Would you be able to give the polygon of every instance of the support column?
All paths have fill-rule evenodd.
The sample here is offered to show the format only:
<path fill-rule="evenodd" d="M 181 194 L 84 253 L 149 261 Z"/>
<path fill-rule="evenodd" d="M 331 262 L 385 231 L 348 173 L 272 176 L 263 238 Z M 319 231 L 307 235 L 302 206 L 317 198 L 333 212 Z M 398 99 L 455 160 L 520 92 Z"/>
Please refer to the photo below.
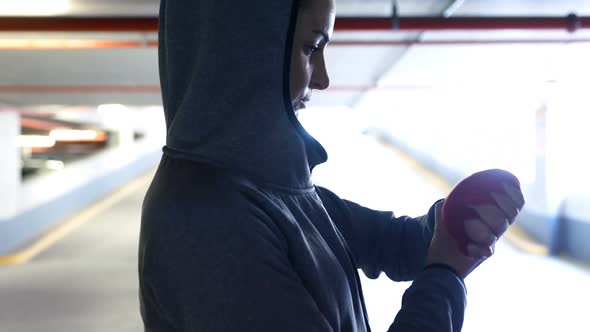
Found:
<path fill-rule="evenodd" d="M 20 134 L 20 117 L 17 112 L 7 111 L 0 111 L 0 222 L 13 216 L 16 210 L 19 197 L 19 192 L 21 181 L 20 152 L 18 144 L 18 137 Z"/>

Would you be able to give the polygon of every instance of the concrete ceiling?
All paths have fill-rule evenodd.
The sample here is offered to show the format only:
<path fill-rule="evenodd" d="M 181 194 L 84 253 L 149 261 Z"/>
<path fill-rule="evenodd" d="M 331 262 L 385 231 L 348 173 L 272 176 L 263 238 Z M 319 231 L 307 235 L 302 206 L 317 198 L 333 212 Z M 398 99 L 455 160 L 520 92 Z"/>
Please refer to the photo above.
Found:
<path fill-rule="evenodd" d="M 49 3 L 54 2 L 61 5 L 61 15 L 78 16 L 156 16 L 158 12 L 159 0 L 43 0 Z M 337 14 L 340 16 L 391 16 L 393 0 L 337 0 Z M 398 0 L 401 15 L 418 15 L 435 14 L 445 7 L 449 1 L 445 0 Z M 20 0 L 25 2 L 30 0 Z M 31 11 L 31 13 L 38 13 Z"/>
<path fill-rule="evenodd" d="M 590 2 L 582 0 L 461 0 L 457 15 L 564 15 L 574 12 L 580 15 L 590 15 Z M 58 12 L 50 12 L 44 15 L 99 16 L 157 16 L 159 0 L 43 0 L 47 4 L 55 3 Z M 393 0 L 337 0 L 338 16 L 390 16 L 392 9 Z M 397 0 L 401 15 L 437 15 L 453 1 L 447 0 Z M 32 6 L 28 9 L 19 11 L 19 15 L 43 15 Z M 35 1 L 38 7 L 36 0 L 18 0 L 23 3 L 31 3 Z M 0 15 L 7 14 L 0 11 Z"/>
<path fill-rule="evenodd" d="M 7 68 L 0 72 L 0 103 L 19 106 L 47 104 L 74 105 L 95 105 L 109 103 L 117 103 L 135 105 L 157 105 L 161 103 L 158 87 L 157 48 L 145 46 L 122 48 L 40 50 L 24 49 L 0 50 L 0 68 Z M 408 46 L 353 46 L 331 45 L 327 52 L 332 88 L 326 92 L 319 92 L 314 95 L 313 106 L 328 106 L 354 105 L 364 93 L 364 88 L 372 86 L 386 73 L 391 71 L 395 64 L 407 54 Z M 398 0 L 401 15 L 425 15 L 440 16 L 445 9 L 455 2 L 460 5 L 455 13 L 459 15 L 540 15 L 545 14 L 560 15 L 574 11 L 584 15 L 590 12 L 590 4 L 585 0 L 553 1 L 529 0 L 520 1 L 506 0 L 482 1 Z M 156 16 L 158 0 L 71 0 L 71 6 L 66 14 L 77 16 Z M 77 39 L 133 41 L 156 41 L 155 34 L 126 33 L 120 34 L 0 33 L 0 40 L 66 40 Z M 391 14 L 391 0 L 337 0 L 338 16 L 387 16 Z M 334 40 L 370 40 L 381 39 L 392 40 L 424 38 L 430 34 L 407 33 L 341 32 L 335 32 Z M 429 50 L 430 57 L 437 50 Z M 418 69 L 425 67 L 416 64 Z"/>
<path fill-rule="evenodd" d="M 590 15 L 590 1 L 586 0 L 493 0 L 468 0 L 458 8 L 456 15 L 480 15 L 501 16 L 505 15 L 536 16 L 564 16 L 573 13 L 582 16 Z"/>

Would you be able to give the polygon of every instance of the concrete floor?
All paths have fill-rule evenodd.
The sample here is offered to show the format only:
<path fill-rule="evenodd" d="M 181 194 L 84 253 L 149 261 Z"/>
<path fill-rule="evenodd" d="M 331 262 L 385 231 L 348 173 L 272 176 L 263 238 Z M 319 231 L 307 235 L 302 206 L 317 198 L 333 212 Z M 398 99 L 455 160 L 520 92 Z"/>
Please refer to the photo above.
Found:
<path fill-rule="evenodd" d="M 25 264 L 13 266 L 0 266 L 0 332 L 26 332 L 69 331 L 100 332 L 108 331 L 135 332 L 143 330 L 138 308 L 137 273 L 137 249 L 140 209 L 145 187 L 120 201 L 109 210 L 90 220 L 61 241 Z"/>
<path fill-rule="evenodd" d="M 27 263 L 14 266 L 0 266 L 0 332 L 85 331 L 140 332 L 142 328 L 138 307 L 136 256 L 141 202 L 148 182 L 98 216 L 90 220 L 67 237 Z M 558 260 L 526 255 L 501 242 L 495 256 L 475 271 L 467 280 L 469 294 L 467 314 L 463 332 L 496 332 L 549 331 L 590 332 L 590 271 Z M 398 214 L 417 215 L 425 212 L 431 203 L 443 195 L 441 188 L 417 169 L 415 165 L 367 138 L 346 136 L 336 139 L 318 137 L 330 153 L 331 160 L 327 165 L 319 167 L 315 175 L 317 183 L 327 186 L 342 196 L 376 209 L 392 209 Z M 374 331 L 386 331 L 399 309 L 402 294 L 408 283 L 394 283 L 382 276 L 377 280 L 362 279 L 371 323 Z"/>

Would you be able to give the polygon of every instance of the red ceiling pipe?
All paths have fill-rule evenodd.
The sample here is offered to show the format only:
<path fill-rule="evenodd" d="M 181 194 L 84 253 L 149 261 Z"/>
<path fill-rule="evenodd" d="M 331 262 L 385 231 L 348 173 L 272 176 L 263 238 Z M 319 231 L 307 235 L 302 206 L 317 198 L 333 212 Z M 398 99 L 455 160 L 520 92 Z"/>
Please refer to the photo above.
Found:
<path fill-rule="evenodd" d="M 29 85 L 0 85 L 0 93 L 43 94 L 84 93 L 143 93 L 147 94 L 154 93 L 160 93 L 160 87 L 157 85 L 144 85 L 140 86 L 132 85 L 74 85 L 70 86 L 48 85 L 31 86 Z"/>
<path fill-rule="evenodd" d="M 487 30 L 510 29 L 559 29 L 571 31 L 590 28 L 590 17 L 580 17 L 572 14 L 565 17 L 451 17 L 447 18 L 441 17 L 401 17 L 395 19 L 398 30 L 418 30 L 422 31 L 435 30 Z M 156 32 L 158 24 L 157 18 L 122 17 L 118 18 L 80 17 L 0 17 L 0 31 L 11 32 L 40 31 L 53 32 L 57 31 L 76 32 Z M 390 31 L 394 29 L 394 19 L 382 17 L 350 18 L 343 17 L 336 20 L 335 30 L 371 30 Z"/>
<path fill-rule="evenodd" d="M 513 29 L 539 30 L 556 29 L 567 30 L 572 32 L 577 30 L 590 28 L 590 17 L 580 17 L 572 14 L 564 17 L 465 17 L 404 17 L 396 18 L 395 22 L 399 28 L 397 30 L 417 30 L 421 31 L 444 30 L 490 30 Z M 336 20 L 335 29 L 340 30 L 394 30 L 394 18 L 341 18 Z"/>
<path fill-rule="evenodd" d="M 0 17 L 0 31 L 13 32 L 153 32 L 157 31 L 158 26 L 158 22 L 157 18 L 147 18 L 125 17 L 115 18 L 83 17 Z"/>

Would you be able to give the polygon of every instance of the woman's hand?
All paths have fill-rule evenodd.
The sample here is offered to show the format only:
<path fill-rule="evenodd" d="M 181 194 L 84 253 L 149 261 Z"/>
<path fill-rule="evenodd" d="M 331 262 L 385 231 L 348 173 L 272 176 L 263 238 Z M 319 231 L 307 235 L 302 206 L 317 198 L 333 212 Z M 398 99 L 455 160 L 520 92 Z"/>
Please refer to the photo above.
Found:
<path fill-rule="evenodd" d="M 464 221 L 465 233 L 469 242 L 467 246 L 467 252 L 472 258 L 484 257 L 488 257 L 493 254 L 496 241 L 505 233 L 509 226 L 514 223 L 525 202 L 522 193 L 516 187 L 503 184 L 504 193 L 491 192 L 490 194 L 495 202 L 495 204 L 483 204 L 470 206 L 472 210 L 476 212 L 479 217 L 478 219 L 471 219 Z"/>
<path fill-rule="evenodd" d="M 494 253 L 495 245 L 497 241 L 514 222 L 519 212 L 524 205 L 524 198 L 521 191 L 513 186 L 503 185 L 504 192 L 500 193 L 492 192 L 490 194 L 494 203 L 469 205 L 479 218 L 466 219 L 463 223 L 467 240 L 466 253 L 459 248 L 458 242 L 449 232 L 446 225 L 442 223 L 443 215 L 443 202 L 439 202 L 435 207 L 435 232 L 429 250 L 427 265 L 436 263 L 448 265 L 464 278 L 468 275 L 480 264 Z"/>

